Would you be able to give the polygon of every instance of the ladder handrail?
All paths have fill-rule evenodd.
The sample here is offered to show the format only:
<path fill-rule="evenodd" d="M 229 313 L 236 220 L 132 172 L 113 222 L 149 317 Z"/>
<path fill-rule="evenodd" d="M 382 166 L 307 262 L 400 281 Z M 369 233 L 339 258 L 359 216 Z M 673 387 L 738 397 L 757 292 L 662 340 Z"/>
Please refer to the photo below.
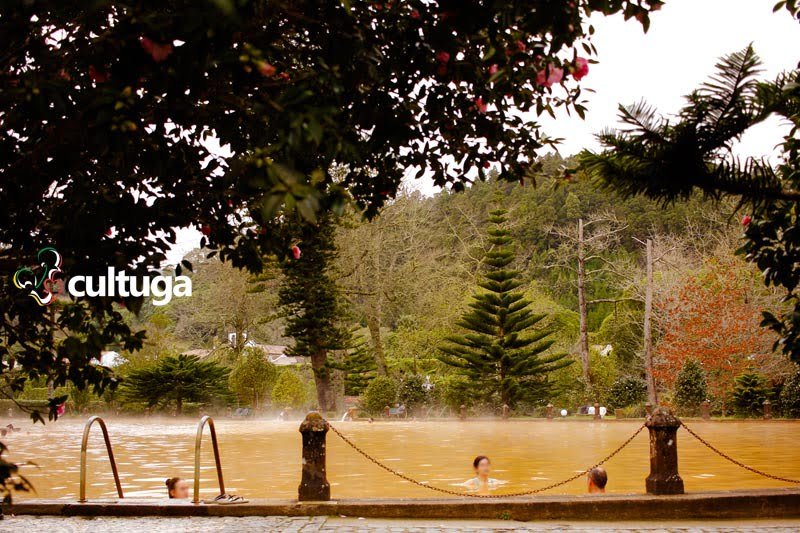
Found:
<path fill-rule="evenodd" d="M 88 419 L 84 429 L 81 446 L 80 486 L 80 498 L 78 501 L 82 503 L 86 502 L 86 471 L 88 439 L 91 427 L 96 421 L 100 425 L 103 435 L 117 491 L 119 498 L 124 498 L 123 493 L 113 452 L 107 429 L 105 423 L 101 417 L 97 416 L 93 416 Z"/>
<path fill-rule="evenodd" d="M 195 447 L 194 481 L 193 492 L 193 498 L 192 503 L 196 504 L 200 503 L 199 491 L 200 477 L 200 452 L 204 426 L 208 423 L 212 441 L 212 446 L 214 454 L 219 485 L 220 494 L 225 494 L 223 476 L 216 433 L 213 419 L 207 415 L 201 418 L 198 427 L 196 436 Z"/>

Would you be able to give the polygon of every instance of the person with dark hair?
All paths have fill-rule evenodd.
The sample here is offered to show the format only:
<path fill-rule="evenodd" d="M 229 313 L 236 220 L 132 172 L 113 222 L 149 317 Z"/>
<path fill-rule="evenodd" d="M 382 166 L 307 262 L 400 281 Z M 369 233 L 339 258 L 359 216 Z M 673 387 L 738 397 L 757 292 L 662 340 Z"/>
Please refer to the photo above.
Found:
<path fill-rule="evenodd" d="M 590 494 L 605 493 L 605 489 L 607 482 L 607 474 L 604 468 L 600 467 L 595 467 L 590 470 L 587 475 L 588 481 L 588 491 Z"/>
<path fill-rule="evenodd" d="M 491 461 L 487 456 L 479 455 L 473 461 L 473 466 L 475 473 L 475 477 L 461 484 L 474 491 L 487 491 L 505 483 L 505 481 L 498 480 L 490 477 L 491 469 Z"/>
<path fill-rule="evenodd" d="M 167 478 L 165 482 L 168 491 L 169 499 L 185 499 L 189 497 L 189 485 L 183 478 L 177 477 Z"/>

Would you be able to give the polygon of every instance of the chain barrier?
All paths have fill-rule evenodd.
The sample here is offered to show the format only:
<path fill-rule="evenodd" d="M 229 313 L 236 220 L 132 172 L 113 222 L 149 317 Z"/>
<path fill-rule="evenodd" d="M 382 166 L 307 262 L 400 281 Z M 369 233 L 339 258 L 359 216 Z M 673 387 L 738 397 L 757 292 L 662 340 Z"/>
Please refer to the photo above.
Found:
<path fill-rule="evenodd" d="M 524 496 L 536 494 L 550 490 L 567 484 L 585 475 L 594 468 L 601 466 L 619 453 L 638 436 L 645 427 L 644 423 L 625 441 L 607 456 L 592 466 L 564 480 L 540 488 L 519 492 L 500 494 L 476 494 L 434 486 L 414 479 L 386 465 L 359 447 L 328 422 L 328 427 L 347 444 L 358 453 L 382 469 L 404 480 L 416 485 L 433 491 L 456 496 L 488 499 Z"/>
<path fill-rule="evenodd" d="M 749 466 L 733 458 L 720 450 L 701 437 L 681 421 L 681 424 L 687 432 L 708 448 L 726 460 L 740 467 L 758 475 L 771 479 L 794 484 L 800 484 L 800 480 L 789 479 L 764 472 Z"/>

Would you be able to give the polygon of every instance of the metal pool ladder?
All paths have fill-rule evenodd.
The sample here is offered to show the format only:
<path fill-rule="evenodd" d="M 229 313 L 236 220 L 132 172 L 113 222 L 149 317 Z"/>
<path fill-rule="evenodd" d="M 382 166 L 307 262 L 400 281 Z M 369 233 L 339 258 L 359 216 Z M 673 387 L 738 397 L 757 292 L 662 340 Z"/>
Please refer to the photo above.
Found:
<path fill-rule="evenodd" d="M 80 497 L 79 502 L 84 503 L 87 501 L 86 496 L 86 489 L 87 453 L 88 439 L 91 427 L 96 422 L 98 422 L 102 431 L 116 487 L 119 498 L 124 498 L 123 493 L 113 452 L 106 425 L 102 418 L 98 416 L 93 416 L 88 419 L 84 429 L 81 446 L 80 485 Z"/>
<path fill-rule="evenodd" d="M 192 503 L 196 504 L 200 503 L 200 498 L 199 494 L 200 486 L 200 452 L 204 426 L 208 423 L 211 437 L 219 486 L 220 494 L 225 494 L 223 476 L 216 433 L 213 419 L 207 415 L 202 417 L 198 425 L 195 444 L 194 484 L 193 485 L 193 498 Z"/>

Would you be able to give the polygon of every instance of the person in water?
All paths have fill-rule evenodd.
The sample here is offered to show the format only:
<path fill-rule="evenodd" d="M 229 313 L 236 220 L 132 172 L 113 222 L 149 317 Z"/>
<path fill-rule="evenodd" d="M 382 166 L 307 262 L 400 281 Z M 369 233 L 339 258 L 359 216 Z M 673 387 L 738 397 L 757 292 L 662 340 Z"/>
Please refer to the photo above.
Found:
<path fill-rule="evenodd" d="M 491 461 L 487 456 L 479 455 L 473 460 L 473 466 L 475 473 L 475 477 L 462 484 L 472 490 L 478 491 L 492 489 L 505 483 L 504 481 L 494 479 L 490 477 L 491 469 Z"/>
<path fill-rule="evenodd" d="M 607 472 L 601 467 L 595 467 L 589 471 L 587 476 L 588 480 L 588 492 L 591 494 L 605 493 L 605 489 L 607 482 Z"/>
<path fill-rule="evenodd" d="M 189 486 L 187 481 L 179 477 L 173 477 L 166 480 L 165 483 L 168 490 L 169 499 L 187 499 L 189 496 Z"/>

